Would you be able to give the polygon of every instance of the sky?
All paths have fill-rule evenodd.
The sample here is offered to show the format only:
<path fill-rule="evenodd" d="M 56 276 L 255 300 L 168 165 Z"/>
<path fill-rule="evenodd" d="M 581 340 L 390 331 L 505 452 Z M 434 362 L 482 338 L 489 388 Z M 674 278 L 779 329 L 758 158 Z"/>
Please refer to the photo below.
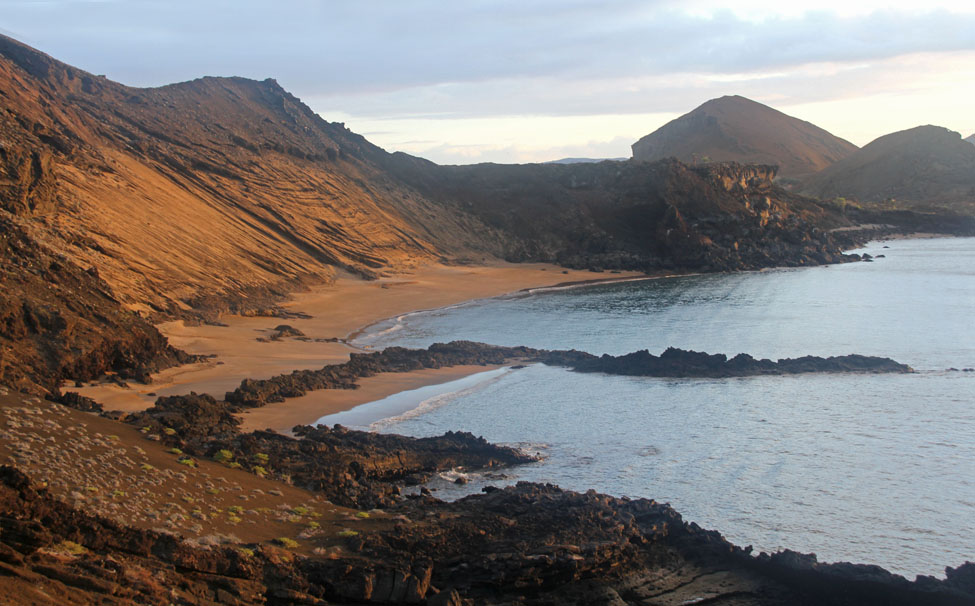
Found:
<path fill-rule="evenodd" d="M 819 0 L 815 3 L 749 0 L 730 3 L 707 0 L 276 0 L 0 0 L 0 31 L 75 66 L 132 86 L 157 86 L 209 75 L 275 79 L 328 121 L 341 122 L 389 151 L 403 151 L 446 164 L 539 162 L 566 157 L 629 157 L 632 142 L 710 99 L 738 93 L 815 124 L 860 146 L 888 133 L 924 124 L 938 124 L 967 136 L 975 132 L 975 7 L 973 1 Z"/>

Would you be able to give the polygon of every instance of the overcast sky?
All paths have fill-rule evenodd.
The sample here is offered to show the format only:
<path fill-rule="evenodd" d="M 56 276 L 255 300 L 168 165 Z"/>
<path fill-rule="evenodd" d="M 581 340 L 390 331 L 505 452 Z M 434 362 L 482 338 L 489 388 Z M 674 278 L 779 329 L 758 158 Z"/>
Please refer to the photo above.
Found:
<path fill-rule="evenodd" d="M 444 163 L 544 161 L 568 156 L 625 157 L 635 140 L 711 98 L 738 93 L 818 125 L 860 146 L 888 132 L 934 123 L 970 135 L 975 128 L 975 2 L 823 0 L 807 4 L 758 1 L 508 0 L 274 0 L 0 0 L 0 31 L 78 67 L 133 86 L 154 86 L 210 75 L 274 78 L 328 120 L 340 121 L 390 151 L 401 150 Z"/>

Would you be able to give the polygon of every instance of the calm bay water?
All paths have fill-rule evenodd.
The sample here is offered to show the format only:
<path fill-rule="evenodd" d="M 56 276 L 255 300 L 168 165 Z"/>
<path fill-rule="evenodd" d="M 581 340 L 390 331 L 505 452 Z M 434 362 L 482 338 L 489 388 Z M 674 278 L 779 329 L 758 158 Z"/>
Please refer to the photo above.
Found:
<path fill-rule="evenodd" d="M 919 370 L 911 375 L 820 375 L 712 380 L 672 380 L 580 374 L 540 365 L 486 375 L 483 380 L 416 396 L 419 408 L 402 415 L 402 402 L 372 428 L 419 436 L 464 429 L 496 442 L 517 444 L 544 454 L 543 462 L 505 471 L 505 476 L 472 476 L 470 485 L 455 488 L 448 473 L 439 490 L 444 498 L 478 490 L 484 485 L 529 480 L 671 503 L 685 518 L 720 531 L 733 542 L 766 551 L 784 548 L 817 553 L 821 560 L 876 563 L 898 573 L 943 575 L 943 567 L 975 559 L 975 373 L 947 370 L 975 367 L 975 238 L 876 242 L 864 251 L 887 256 L 874 262 L 805 269 L 685 277 L 539 292 L 529 295 L 479 301 L 447 309 L 410 315 L 374 326 L 358 342 L 375 347 L 394 345 L 417 347 L 454 339 L 619 354 L 646 348 L 655 354 L 670 346 L 734 355 L 740 352 L 768 358 L 856 353 L 889 356 Z"/>

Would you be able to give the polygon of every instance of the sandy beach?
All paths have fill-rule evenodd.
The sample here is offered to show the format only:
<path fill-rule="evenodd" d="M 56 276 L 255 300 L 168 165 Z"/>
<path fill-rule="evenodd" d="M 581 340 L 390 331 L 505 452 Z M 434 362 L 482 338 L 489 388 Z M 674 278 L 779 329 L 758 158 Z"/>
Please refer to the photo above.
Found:
<path fill-rule="evenodd" d="M 323 342 L 315 339 L 348 339 L 378 321 L 421 310 L 427 310 L 534 288 L 549 287 L 569 283 L 644 278 L 640 273 L 601 274 L 583 270 L 568 270 L 549 264 L 496 264 L 488 266 L 427 266 L 408 273 L 367 281 L 345 274 L 333 284 L 296 294 L 281 306 L 289 311 L 310 316 L 288 319 L 226 315 L 219 319 L 224 326 L 207 325 L 193 326 L 175 320 L 158 326 L 173 345 L 193 354 L 214 356 L 210 361 L 171 368 L 154 375 L 152 384 L 131 383 L 127 389 L 109 382 L 81 387 L 64 386 L 101 402 L 106 410 L 138 411 L 150 407 L 158 396 L 184 394 L 193 391 L 221 398 L 246 378 L 261 379 L 301 369 L 313 369 L 346 361 L 352 351 L 360 351 L 343 342 Z M 241 414 L 245 430 L 270 428 L 285 433 L 298 424 L 314 423 L 318 418 L 402 391 L 445 382 L 488 369 L 480 366 L 464 366 L 407 373 L 387 373 L 363 379 L 358 390 L 323 390 Z M 269 340 L 276 326 L 286 324 L 302 332 L 308 340 L 292 338 Z"/>

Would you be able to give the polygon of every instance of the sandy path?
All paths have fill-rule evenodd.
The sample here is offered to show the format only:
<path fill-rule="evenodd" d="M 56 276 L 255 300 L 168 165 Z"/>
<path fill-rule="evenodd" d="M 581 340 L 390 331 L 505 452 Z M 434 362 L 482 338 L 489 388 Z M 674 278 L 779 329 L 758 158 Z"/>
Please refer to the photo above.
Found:
<path fill-rule="evenodd" d="M 172 344 L 190 353 L 215 355 L 212 361 L 173 368 L 154 375 L 152 385 L 132 383 L 128 389 L 109 383 L 78 388 L 68 385 L 64 388 L 98 400 L 108 410 L 136 411 L 150 407 L 158 396 L 184 394 L 193 391 L 221 398 L 246 378 L 260 379 L 300 369 L 316 369 L 328 364 L 345 362 L 353 349 L 343 343 L 317 342 L 313 339 L 345 338 L 378 321 L 414 311 L 441 307 L 475 299 L 496 296 L 520 290 L 569 282 L 641 277 L 638 273 L 605 274 L 565 269 L 549 264 L 498 264 L 489 266 L 467 267 L 435 265 L 374 281 L 366 281 L 349 276 L 339 278 L 335 284 L 296 294 L 284 306 L 288 311 L 305 313 L 311 318 L 284 319 L 227 315 L 219 320 L 228 326 L 187 326 L 181 321 L 165 323 L 158 327 Z M 298 424 L 311 423 L 323 415 L 337 412 L 405 390 L 445 382 L 486 369 L 482 367 L 461 367 L 406 373 L 389 373 L 363 379 L 359 390 L 323 390 L 245 414 L 245 429 L 270 428 L 285 431 Z M 303 332 L 311 341 L 289 338 L 261 343 L 258 337 L 268 337 L 278 324 L 287 324 Z"/>

